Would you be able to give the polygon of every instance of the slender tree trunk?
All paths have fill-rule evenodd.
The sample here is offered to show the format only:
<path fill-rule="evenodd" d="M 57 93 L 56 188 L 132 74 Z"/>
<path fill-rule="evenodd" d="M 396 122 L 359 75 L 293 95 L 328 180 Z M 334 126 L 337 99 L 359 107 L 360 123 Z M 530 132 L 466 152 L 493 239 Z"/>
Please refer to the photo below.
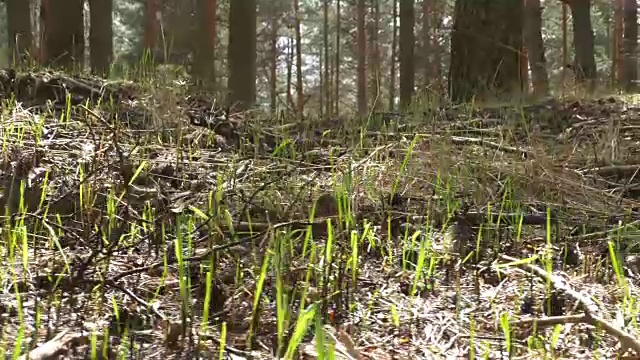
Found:
<path fill-rule="evenodd" d="M 433 66 L 433 77 L 438 93 L 442 94 L 445 90 L 442 78 L 442 62 L 440 40 L 440 32 L 442 21 L 442 10 L 441 8 L 442 4 L 440 0 L 433 0 L 433 32 L 431 50 L 432 48 Z"/>
<path fill-rule="evenodd" d="M 625 78 L 625 89 L 628 91 L 632 91 L 636 89 L 637 73 L 637 59 L 638 15 L 638 5 L 636 0 L 625 0 L 624 17 L 625 26 L 624 27 L 624 50 L 625 68 L 624 72 Z"/>
<path fill-rule="evenodd" d="M 415 79 L 414 50 L 415 41 L 414 28 L 415 19 L 414 16 L 414 0 L 400 0 L 400 39 L 399 43 L 400 49 L 400 108 L 404 110 L 408 109 L 414 93 Z"/>
<path fill-rule="evenodd" d="M 294 54 L 294 46 L 292 38 L 288 38 L 287 49 L 287 95 L 286 93 L 287 99 L 287 104 L 290 110 L 295 108 L 292 92 L 292 85 Z"/>
<path fill-rule="evenodd" d="M 340 52 L 341 46 L 341 0 L 336 0 L 336 38 L 335 67 L 335 115 L 338 116 L 340 115 L 340 68 L 341 62 L 340 63 L 341 50 Z"/>
<path fill-rule="evenodd" d="M 39 22 L 40 26 L 39 33 L 39 50 L 38 63 L 41 65 L 45 65 L 48 57 L 47 55 L 46 48 L 47 38 L 51 28 L 51 18 L 49 9 L 50 7 L 49 0 L 40 0 L 39 18 Z"/>
<path fill-rule="evenodd" d="M 304 111 L 304 92 L 303 85 L 302 62 L 302 51 L 301 28 L 301 16 L 299 6 L 299 0 L 294 0 L 295 29 L 296 45 L 296 89 L 297 99 L 296 108 L 298 119 L 302 119 Z"/>
<path fill-rule="evenodd" d="M 51 16 L 50 26 L 47 30 L 46 43 L 47 65 L 64 68 L 68 70 L 81 70 L 84 66 L 84 25 L 83 0 L 49 0 L 48 16 Z"/>
<path fill-rule="evenodd" d="M 195 40 L 192 47 L 193 61 L 193 66 L 192 70 L 193 74 L 196 79 L 196 84 L 210 90 L 215 90 L 215 60 L 216 36 L 216 24 L 217 0 L 197 0 L 197 9 L 196 16 L 197 26 L 195 27 L 196 33 L 192 35 Z"/>
<path fill-rule="evenodd" d="M 158 21 L 158 16 L 160 9 L 159 4 L 159 0 L 146 0 L 145 7 L 145 17 L 144 40 L 144 48 L 148 51 L 150 55 L 154 54 L 156 46 L 158 35 L 159 26 Z"/>
<path fill-rule="evenodd" d="M 270 108 L 273 116 L 277 116 L 277 76 L 278 54 L 278 38 L 279 24 L 277 10 L 275 5 L 271 5 L 270 22 L 270 55 L 271 59 L 270 64 L 270 74 L 269 78 L 270 94 Z"/>
<path fill-rule="evenodd" d="M 563 97 L 567 81 L 567 69 L 569 64 L 568 61 L 568 9 L 568 5 L 563 2 L 562 7 L 561 30 L 562 28 L 562 61 L 563 65 L 562 76 L 562 91 Z"/>
<path fill-rule="evenodd" d="M 574 69 L 576 73 L 576 81 L 587 84 L 587 90 L 592 92 L 595 88 L 595 82 L 597 74 L 596 69 L 594 49 L 594 36 L 591 23 L 590 8 L 590 0 L 573 0 L 570 5 L 572 13 L 573 22 L 575 57 L 575 62 Z"/>
<path fill-rule="evenodd" d="M 390 72 L 389 95 L 389 110 L 390 112 L 394 111 L 395 107 L 395 99 L 396 93 L 395 89 L 396 77 L 397 39 L 398 28 L 397 24 L 398 12 L 398 0 L 392 0 L 392 7 L 393 5 L 392 14 L 392 40 L 390 62 Z"/>
<path fill-rule="evenodd" d="M 257 13 L 256 0 L 246 0 L 240 1 L 236 0 L 231 2 L 230 8 L 229 21 L 228 61 L 229 65 L 229 99 L 230 105 L 235 107 L 239 110 L 247 110 L 254 106 L 256 91 L 256 20 Z"/>
<path fill-rule="evenodd" d="M 357 0 L 357 45 L 358 49 L 357 64 L 357 101 L 358 113 L 360 117 L 365 117 L 367 113 L 366 75 L 366 43 L 365 20 L 365 0 Z"/>
<path fill-rule="evenodd" d="M 93 73 L 100 76 L 107 77 L 109 74 L 113 53 L 113 0 L 89 0 L 90 10 L 90 60 Z"/>
<path fill-rule="evenodd" d="M 615 0 L 614 11 L 614 50 L 614 78 L 617 85 L 621 85 L 623 81 L 623 70 L 624 66 L 623 51 L 623 38 L 624 10 L 623 8 L 625 0 Z"/>
<path fill-rule="evenodd" d="M 432 57 L 431 41 L 431 27 L 430 20 L 432 9 L 432 0 L 422 0 L 422 47 L 421 52 L 422 58 L 423 86 L 426 90 L 430 86 L 433 78 L 432 72 L 431 55 Z"/>
<path fill-rule="evenodd" d="M 371 44 L 370 49 L 371 49 L 370 74 L 371 82 L 370 91 L 372 99 L 371 102 L 371 106 L 376 112 L 379 108 L 380 100 L 380 89 L 382 80 L 380 74 L 380 54 L 379 37 L 378 35 L 380 27 L 380 0 L 372 0 L 373 16 L 373 20 L 371 28 L 370 40 Z"/>
<path fill-rule="evenodd" d="M 466 102 L 476 96 L 480 99 L 497 99 L 509 101 L 519 97 L 522 85 L 520 77 L 520 51 L 523 39 L 523 0 L 457 0 L 455 5 L 453 30 L 451 41 L 451 60 L 449 80 L 450 98 L 455 102 Z"/>
<path fill-rule="evenodd" d="M 329 18 L 328 16 L 329 0 L 323 0 L 323 34 L 324 56 L 324 84 L 323 91 L 324 89 L 325 112 L 326 116 L 330 117 L 332 113 L 332 106 L 331 89 L 332 85 L 330 73 L 330 67 L 329 44 Z"/>
<path fill-rule="evenodd" d="M 324 117 L 324 103 L 325 99 L 324 92 L 325 79 L 324 77 L 323 66 L 327 66 L 323 63 L 324 59 L 323 47 L 322 49 L 321 47 L 319 55 L 319 114 L 321 119 L 325 118 Z"/>
<path fill-rule="evenodd" d="M 9 50 L 9 63 L 15 66 L 24 64 L 27 59 L 32 48 L 33 38 L 31 26 L 31 17 L 29 1 L 25 0 L 6 0 L 7 24 L 7 31 Z"/>
<path fill-rule="evenodd" d="M 549 82 L 547 73 L 545 52 L 541 29 L 542 25 L 540 0 L 526 0 L 525 11 L 525 43 L 528 53 L 529 62 L 531 67 L 533 90 L 534 97 L 543 97 L 549 95 Z"/>

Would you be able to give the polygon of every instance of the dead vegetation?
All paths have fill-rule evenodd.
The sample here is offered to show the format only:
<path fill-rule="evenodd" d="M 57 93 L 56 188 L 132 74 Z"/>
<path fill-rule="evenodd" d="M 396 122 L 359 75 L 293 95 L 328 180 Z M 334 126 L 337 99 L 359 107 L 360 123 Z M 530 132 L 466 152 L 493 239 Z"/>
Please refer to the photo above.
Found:
<path fill-rule="evenodd" d="M 640 109 L 622 99 L 549 101 L 525 106 L 436 108 L 409 114 L 375 114 L 367 121 L 310 121 L 294 123 L 252 114 L 235 114 L 217 108 L 206 96 L 191 96 L 125 83 L 113 84 L 50 73 L 20 74 L 5 72 L 0 77 L 2 88 L 2 203 L 7 210 L 2 229 L 1 327 L 4 353 L 30 352 L 31 359 L 76 358 L 214 358 L 223 352 L 233 358 L 318 357 L 319 341 L 335 344 L 336 357 L 361 359 L 499 357 L 505 354 L 566 358 L 614 357 L 616 353 L 638 352 L 636 290 L 638 222 Z M 316 320 L 299 324 L 313 307 Z M 298 340 L 301 345 L 292 353 L 287 349 Z"/>

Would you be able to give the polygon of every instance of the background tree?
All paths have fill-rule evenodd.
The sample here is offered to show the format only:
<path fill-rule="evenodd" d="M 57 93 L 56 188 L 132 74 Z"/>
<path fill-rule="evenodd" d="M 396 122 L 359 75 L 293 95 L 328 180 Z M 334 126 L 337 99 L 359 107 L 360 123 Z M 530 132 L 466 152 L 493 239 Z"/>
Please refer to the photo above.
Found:
<path fill-rule="evenodd" d="M 26 0 L 6 0 L 7 28 L 9 55 L 9 64 L 17 65 L 25 61 L 32 49 L 33 38 L 32 34 L 31 23 L 30 2 Z"/>
<path fill-rule="evenodd" d="M 389 111 L 393 111 L 395 107 L 396 66 L 397 54 L 397 38 L 398 28 L 397 24 L 398 18 L 398 0 L 392 0 L 392 38 L 390 54 L 390 60 L 389 91 Z"/>
<path fill-rule="evenodd" d="M 256 0 L 233 0 L 230 5 L 228 50 L 229 72 L 228 88 L 229 92 L 229 101 L 231 106 L 238 110 L 245 110 L 251 108 L 254 104 L 256 92 Z"/>
<path fill-rule="evenodd" d="M 46 22 L 47 23 L 45 44 L 46 48 L 46 62 L 49 66 L 62 67 L 69 69 L 82 69 L 84 66 L 84 52 L 85 48 L 84 35 L 84 27 L 83 0 L 48 0 L 48 6 L 45 10 L 45 16 L 48 18 Z"/>
<path fill-rule="evenodd" d="M 357 15 L 357 46 L 358 50 L 357 61 L 357 102 L 358 114 L 362 117 L 366 116 L 368 111 L 366 79 L 366 43 L 365 20 L 365 16 L 366 12 L 365 7 L 365 0 L 357 0 L 357 7 L 356 11 Z"/>
<path fill-rule="evenodd" d="M 296 112 L 299 118 L 303 116 L 305 100 L 304 97 L 303 78 L 302 69 L 302 48 L 301 25 L 301 17 L 299 4 L 299 0 L 294 0 L 294 22 L 296 54 L 296 92 L 297 96 L 296 101 Z"/>
<path fill-rule="evenodd" d="M 113 55 L 113 0 L 89 0 L 90 10 L 90 34 L 89 38 L 90 52 L 90 61 L 93 74 L 108 77 Z"/>
<path fill-rule="evenodd" d="M 414 50 L 415 43 L 414 28 L 415 19 L 414 16 L 414 0 L 400 0 L 400 37 L 399 41 L 400 53 L 400 108 L 405 110 L 410 104 L 414 93 L 415 79 Z"/>
<path fill-rule="evenodd" d="M 193 54 L 193 63 L 192 74 L 196 79 L 196 83 L 201 86 L 210 89 L 214 89 L 216 72 L 215 61 L 216 40 L 217 34 L 216 28 L 217 0 L 197 0 L 196 25 L 196 30 L 193 38 L 197 41 L 192 42 L 195 45 L 192 50 Z"/>
<path fill-rule="evenodd" d="M 521 86 L 520 71 L 520 57 L 519 50 L 522 46 L 523 22 L 523 5 L 522 0 L 456 0 L 454 15 L 454 22 L 451 40 L 451 61 L 449 75 L 449 87 L 451 99 L 456 102 L 463 102 L 471 100 L 475 96 L 482 98 L 499 98 L 510 99 L 515 95 L 519 94 Z"/>
<path fill-rule="evenodd" d="M 547 96 L 549 93 L 549 84 L 544 44 L 542 36 L 542 16 L 540 0 L 525 0 L 525 45 L 528 51 L 528 57 L 531 69 L 533 89 L 534 96 L 539 97 Z"/>
<path fill-rule="evenodd" d="M 625 89 L 628 91 L 633 91 L 636 87 L 638 68 L 637 58 L 638 18 L 638 5 L 636 0 L 625 0 L 624 11 L 624 60 L 625 64 L 624 71 Z"/>
<path fill-rule="evenodd" d="M 594 36 L 591 23 L 591 0 L 571 0 L 569 4 L 571 11 L 573 22 L 574 50 L 575 51 L 574 64 L 575 77 L 578 82 L 587 84 L 587 90 L 594 91 L 597 74 L 594 51 Z"/>

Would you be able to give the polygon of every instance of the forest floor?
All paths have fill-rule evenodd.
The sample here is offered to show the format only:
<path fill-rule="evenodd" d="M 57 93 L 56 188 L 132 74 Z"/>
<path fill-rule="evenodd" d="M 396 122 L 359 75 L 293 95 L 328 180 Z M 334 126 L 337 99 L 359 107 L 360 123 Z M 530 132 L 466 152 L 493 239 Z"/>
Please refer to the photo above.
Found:
<path fill-rule="evenodd" d="M 632 97 L 547 101 L 526 105 L 433 107 L 407 114 L 375 113 L 367 121 L 270 119 L 249 113 L 225 115 L 214 110 L 210 97 L 193 95 L 176 82 L 110 82 L 50 73 L 16 73 L 0 72 L 2 155 L 0 160 L 1 206 L 7 209 L 0 230 L 0 352 L 16 356 L 29 352 L 32 359 L 322 358 L 365 359 L 507 358 L 510 351 L 514 357 L 590 359 L 640 353 L 636 278 L 640 270 L 640 215 L 640 107 Z"/>

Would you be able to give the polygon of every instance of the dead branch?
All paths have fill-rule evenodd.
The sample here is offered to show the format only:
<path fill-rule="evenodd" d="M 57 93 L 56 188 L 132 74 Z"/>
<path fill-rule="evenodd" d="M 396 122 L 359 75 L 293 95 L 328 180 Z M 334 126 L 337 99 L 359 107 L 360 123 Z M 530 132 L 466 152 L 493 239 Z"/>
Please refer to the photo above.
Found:
<path fill-rule="evenodd" d="M 68 351 L 70 347 L 85 341 L 87 336 L 81 332 L 70 333 L 66 330 L 60 333 L 53 338 L 42 345 L 31 351 L 27 354 L 21 356 L 18 360 L 46 360 L 56 358 L 66 351 Z"/>
<path fill-rule="evenodd" d="M 584 311 L 584 315 L 569 317 L 565 316 L 550 320 L 541 319 L 527 320 L 535 322 L 541 321 L 543 325 L 550 324 L 554 321 L 558 324 L 573 322 L 574 323 L 586 323 L 595 327 L 600 327 L 620 341 L 623 352 L 627 349 L 632 349 L 638 354 L 640 354 L 640 342 L 637 338 L 623 330 L 615 326 L 603 318 L 597 315 L 599 311 L 598 307 L 594 301 L 574 290 L 560 277 L 549 273 L 537 266 L 525 263 L 519 263 L 517 266 L 529 272 L 550 283 L 556 289 L 561 291 L 583 305 Z M 506 255 L 502 255 L 501 258 L 510 262 L 517 262 L 520 260 Z"/>

